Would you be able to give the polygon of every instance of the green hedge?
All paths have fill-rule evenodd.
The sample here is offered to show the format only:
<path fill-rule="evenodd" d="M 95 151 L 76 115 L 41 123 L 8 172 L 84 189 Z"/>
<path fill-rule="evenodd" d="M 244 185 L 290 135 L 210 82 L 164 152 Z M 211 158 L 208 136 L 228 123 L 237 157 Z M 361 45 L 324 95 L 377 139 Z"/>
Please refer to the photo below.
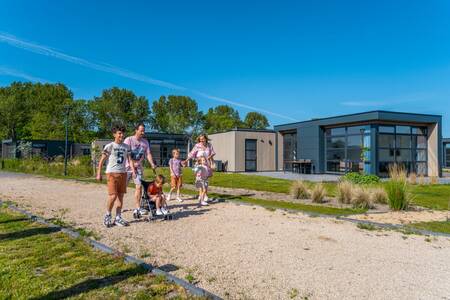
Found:
<path fill-rule="evenodd" d="M 343 176 L 342 179 L 343 180 L 349 181 L 356 184 L 373 184 L 378 183 L 380 182 L 380 178 L 376 175 L 362 174 L 354 172 L 350 172 Z"/>

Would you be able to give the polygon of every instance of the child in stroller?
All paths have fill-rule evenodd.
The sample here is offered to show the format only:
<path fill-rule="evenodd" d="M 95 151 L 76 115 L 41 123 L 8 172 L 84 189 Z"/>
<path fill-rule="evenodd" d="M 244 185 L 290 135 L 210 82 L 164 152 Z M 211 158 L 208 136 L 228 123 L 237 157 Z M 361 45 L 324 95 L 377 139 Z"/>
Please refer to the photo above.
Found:
<path fill-rule="evenodd" d="M 141 198 L 141 210 L 145 210 L 149 212 L 149 216 L 148 219 L 150 220 L 156 217 L 162 216 L 166 219 L 171 219 L 171 214 L 167 208 L 167 205 L 165 197 L 162 191 L 162 189 L 165 179 L 163 175 L 157 175 L 154 180 L 149 182 L 141 179 L 142 186 L 143 186 Z"/>

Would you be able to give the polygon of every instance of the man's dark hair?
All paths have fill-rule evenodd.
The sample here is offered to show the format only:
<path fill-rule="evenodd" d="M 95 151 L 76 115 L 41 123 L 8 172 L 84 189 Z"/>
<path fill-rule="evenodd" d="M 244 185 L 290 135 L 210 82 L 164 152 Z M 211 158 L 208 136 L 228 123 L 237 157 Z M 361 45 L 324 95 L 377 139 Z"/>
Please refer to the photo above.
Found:
<path fill-rule="evenodd" d="M 133 129 L 138 130 L 140 126 L 143 126 L 145 130 L 145 124 L 143 123 L 140 123 L 136 124 L 135 128 Z"/>
<path fill-rule="evenodd" d="M 117 124 L 118 125 L 113 125 L 112 129 L 112 133 L 114 134 L 118 131 L 122 131 L 124 134 L 126 130 L 125 126 Z"/>

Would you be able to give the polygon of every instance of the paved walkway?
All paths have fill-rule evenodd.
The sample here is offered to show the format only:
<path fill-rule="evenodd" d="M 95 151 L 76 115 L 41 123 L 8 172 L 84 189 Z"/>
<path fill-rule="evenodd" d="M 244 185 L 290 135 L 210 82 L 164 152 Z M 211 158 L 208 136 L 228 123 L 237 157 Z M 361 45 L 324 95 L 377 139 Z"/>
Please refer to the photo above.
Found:
<path fill-rule="evenodd" d="M 289 172 L 285 172 L 282 171 L 278 172 L 260 172 L 248 173 L 250 172 L 245 173 L 245 172 L 239 174 L 249 175 L 253 175 L 264 176 L 282 179 L 295 180 L 304 180 L 316 182 L 337 182 L 340 177 L 340 175 L 328 174 L 301 174 Z"/>

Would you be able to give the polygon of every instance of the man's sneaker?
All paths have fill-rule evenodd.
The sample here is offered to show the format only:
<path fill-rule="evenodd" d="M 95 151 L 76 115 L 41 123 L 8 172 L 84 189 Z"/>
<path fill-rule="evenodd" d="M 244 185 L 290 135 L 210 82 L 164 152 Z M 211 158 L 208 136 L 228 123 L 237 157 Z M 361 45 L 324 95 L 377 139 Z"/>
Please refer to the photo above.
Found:
<path fill-rule="evenodd" d="M 160 216 L 164 214 L 162 212 L 161 210 L 156 210 L 156 215 Z"/>
<path fill-rule="evenodd" d="M 116 217 L 115 222 L 116 225 L 121 226 L 129 226 L 129 223 L 126 221 L 121 217 Z"/>
<path fill-rule="evenodd" d="M 140 209 L 139 211 L 141 215 L 148 215 L 149 213 L 150 212 L 146 209 Z"/>
<path fill-rule="evenodd" d="M 106 227 L 108 228 L 114 225 L 113 221 L 112 223 L 112 219 L 111 215 L 107 214 L 104 217 L 104 222 L 103 222 Z"/>
<path fill-rule="evenodd" d="M 179 197 L 177 197 L 176 200 L 181 203 L 182 202 L 184 202 L 182 201 L 184 200 Z"/>
<path fill-rule="evenodd" d="M 202 206 L 208 206 L 209 204 L 205 201 L 201 201 L 200 204 Z"/>
<path fill-rule="evenodd" d="M 133 212 L 133 218 L 136 219 L 140 219 L 141 217 L 141 211 L 137 209 L 136 208 Z"/>
<path fill-rule="evenodd" d="M 165 215 L 169 214 L 170 213 L 168 209 L 164 207 L 162 209 L 161 207 L 161 212 Z"/>

